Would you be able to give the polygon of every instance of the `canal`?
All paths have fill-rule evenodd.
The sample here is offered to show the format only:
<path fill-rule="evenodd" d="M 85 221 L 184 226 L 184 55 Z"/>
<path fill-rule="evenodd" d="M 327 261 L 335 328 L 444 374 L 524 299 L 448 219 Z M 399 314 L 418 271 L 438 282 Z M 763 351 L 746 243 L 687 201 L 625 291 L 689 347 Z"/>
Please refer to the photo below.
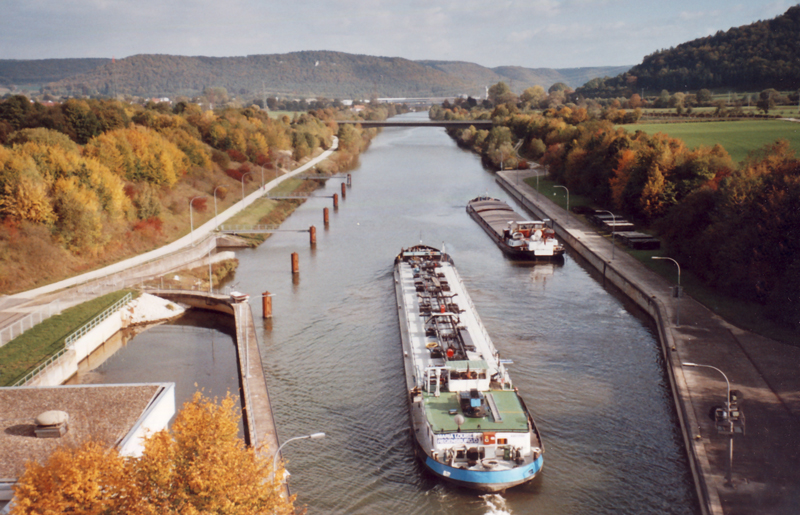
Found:
<path fill-rule="evenodd" d="M 474 154 L 459 149 L 441 128 L 385 128 L 364 155 L 338 211 L 331 213 L 330 228 L 323 228 L 322 211 L 331 199 L 310 199 L 283 224 L 286 229 L 317 226 L 318 246 L 310 249 L 306 233 L 277 233 L 256 249 L 237 252 L 240 263 L 234 282 L 237 289 L 250 293 L 255 314 L 260 313 L 260 293 L 267 290 L 273 294 L 274 320 L 255 322 L 260 326 L 261 352 L 281 440 L 322 430 L 328 434 L 324 440 L 296 441 L 284 448 L 293 491 L 311 513 L 415 513 L 682 514 L 695 512 L 697 504 L 656 336 L 648 319 L 618 295 L 603 288 L 574 254 L 568 254 L 563 265 L 525 265 L 509 261 L 464 210 L 468 199 L 483 194 L 508 199 Z M 420 242 L 435 246 L 445 244 L 501 356 L 513 359 L 512 378 L 529 405 L 543 436 L 546 451 L 543 475 L 530 484 L 496 495 L 481 495 L 446 485 L 425 473 L 412 453 L 392 273 L 393 260 L 400 248 Z M 292 277 L 290 253 L 299 253 L 300 274 Z M 340 181 L 330 180 L 321 194 L 340 192 Z"/>
<path fill-rule="evenodd" d="M 293 491 L 312 514 L 508 514 L 683 514 L 696 512 L 697 503 L 656 337 L 648 319 L 622 297 L 603 288 L 574 254 L 568 253 L 563 265 L 514 263 L 508 260 L 464 210 L 468 200 L 483 193 L 509 200 L 474 154 L 459 149 L 441 128 L 391 128 L 378 135 L 352 175 L 353 185 L 324 229 L 322 209 L 331 206 L 331 198 L 309 199 L 283 225 L 290 230 L 317 226 L 317 247 L 309 248 L 307 233 L 276 233 L 257 249 L 236 252 L 240 262 L 232 286 L 250 294 L 280 440 L 324 430 L 326 439 L 293 442 L 284 448 Z M 539 426 L 546 448 L 543 474 L 531 483 L 497 495 L 483 495 L 449 486 L 427 474 L 414 458 L 409 430 L 401 348 L 392 274 L 393 259 L 401 248 L 421 242 L 434 246 L 446 245 L 479 313 L 502 356 L 515 360 L 509 371 Z M 81 382 L 176 381 L 179 404 L 199 388 L 212 398 L 237 389 L 231 321 L 209 313 L 195 312 L 175 322 L 144 331 L 97 368 L 82 375 Z M 259 317 L 261 292 L 273 293 L 274 319 L 265 322 Z M 299 253 L 300 274 L 292 277 L 290 253 Z M 340 181 L 331 180 L 320 194 L 340 193 Z"/>

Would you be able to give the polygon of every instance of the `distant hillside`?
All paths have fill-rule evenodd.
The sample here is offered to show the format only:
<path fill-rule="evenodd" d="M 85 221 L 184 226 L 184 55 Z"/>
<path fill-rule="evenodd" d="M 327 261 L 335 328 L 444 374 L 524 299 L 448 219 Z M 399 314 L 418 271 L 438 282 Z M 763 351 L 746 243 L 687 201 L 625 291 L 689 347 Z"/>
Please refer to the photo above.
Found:
<path fill-rule="evenodd" d="M 88 72 L 103 64 L 111 61 L 111 59 L 99 58 L 77 58 L 75 59 L 13 60 L 0 60 L 0 84 L 7 85 L 41 85 Z"/>
<path fill-rule="evenodd" d="M 49 84 L 48 89 L 61 94 L 74 92 L 112 94 L 116 88 L 117 93 L 144 96 L 196 95 L 209 87 L 225 87 L 229 93 L 251 98 L 261 96 L 264 92 L 269 96 L 296 97 L 357 98 L 415 96 L 443 96 L 469 92 L 471 85 L 446 73 L 406 59 L 369 56 L 325 51 L 308 51 L 285 54 L 255 55 L 243 57 L 192 57 L 165 55 L 137 55 L 105 64 L 89 72 Z"/>
<path fill-rule="evenodd" d="M 591 78 L 619 73 L 628 67 L 556 69 L 534 69 L 508 66 L 491 69 L 473 63 L 445 61 L 412 61 L 401 58 L 380 57 L 325 51 L 305 51 L 286 54 L 270 54 L 241 57 L 192 57 L 154 54 L 138 55 L 116 60 L 62 60 L 18 61 L 14 73 L 0 71 L 0 78 L 9 84 L 21 82 L 17 78 L 47 84 L 46 91 L 58 95 L 93 94 L 105 95 L 122 94 L 149 97 L 196 96 L 211 87 L 225 87 L 229 94 L 249 99 L 263 96 L 347 98 L 453 96 L 463 94 L 483 97 L 486 87 L 504 80 L 518 93 L 535 84 L 546 88 L 559 81 L 576 88 Z M 72 61 L 87 61 L 81 70 Z M 23 63 L 29 63 L 26 74 L 21 73 Z"/>
<path fill-rule="evenodd" d="M 640 89 L 677 91 L 707 89 L 759 90 L 769 88 L 781 90 L 795 90 L 800 88 L 800 5 L 789 8 L 786 13 L 773 19 L 718 32 L 712 36 L 697 39 L 680 45 L 672 49 L 660 51 L 646 57 L 643 62 L 623 74 L 608 80 L 593 80 L 577 91 L 587 96 L 614 96 L 627 95 Z"/>
<path fill-rule="evenodd" d="M 504 66 L 492 68 L 487 68 L 473 63 L 454 61 L 417 61 L 423 64 L 458 77 L 467 82 L 474 83 L 478 85 L 489 86 L 501 81 L 506 82 L 515 92 L 520 93 L 529 87 L 539 85 L 547 89 L 553 84 L 561 81 L 573 88 L 577 88 L 593 78 L 617 75 L 628 70 L 631 66 L 572 68 L 559 69 L 545 68 L 527 68 L 516 66 Z"/>

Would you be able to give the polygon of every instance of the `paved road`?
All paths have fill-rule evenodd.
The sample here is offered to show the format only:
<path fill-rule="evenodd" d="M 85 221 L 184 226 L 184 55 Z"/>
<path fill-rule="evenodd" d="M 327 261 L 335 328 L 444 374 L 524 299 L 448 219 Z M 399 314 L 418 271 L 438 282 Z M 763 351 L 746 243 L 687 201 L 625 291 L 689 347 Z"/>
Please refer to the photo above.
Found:
<path fill-rule="evenodd" d="M 0 298 L 0 329 L 12 323 L 32 309 L 31 306 L 37 303 L 37 299 L 46 298 L 50 294 L 103 278 L 145 263 L 153 261 L 191 246 L 211 234 L 217 227 L 244 209 L 285 180 L 306 171 L 331 155 L 338 146 L 338 138 L 334 137 L 331 148 L 303 165 L 288 173 L 274 179 L 225 211 L 185 236 L 153 251 L 127 259 L 100 269 L 31 290 Z"/>
<path fill-rule="evenodd" d="M 511 186 L 530 199 L 562 227 L 604 261 L 607 266 L 626 278 L 653 299 L 665 313 L 661 337 L 668 354 L 667 366 L 672 368 L 678 397 L 686 409 L 685 437 L 700 466 L 700 481 L 708 487 L 708 512 L 730 515 L 747 514 L 795 514 L 800 512 L 800 347 L 780 343 L 738 328 L 687 295 L 678 301 L 670 296 L 672 284 L 618 248 L 613 261 L 611 242 L 578 218 L 568 213 L 524 183 L 530 172 L 502 172 Z M 725 478 L 728 464 L 728 436 L 717 433 L 710 411 L 725 402 L 727 386 L 722 374 L 710 369 L 682 366 L 686 361 L 720 368 L 727 376 L 733 389 L 742 393 L 742 399 L 739 404 L 746 417 L 746 435 L 735 435 L 733 442 L 732 486 L 727 486 Z M 676 302 L 680 302 L 680 326 L 676 325 Z"/>

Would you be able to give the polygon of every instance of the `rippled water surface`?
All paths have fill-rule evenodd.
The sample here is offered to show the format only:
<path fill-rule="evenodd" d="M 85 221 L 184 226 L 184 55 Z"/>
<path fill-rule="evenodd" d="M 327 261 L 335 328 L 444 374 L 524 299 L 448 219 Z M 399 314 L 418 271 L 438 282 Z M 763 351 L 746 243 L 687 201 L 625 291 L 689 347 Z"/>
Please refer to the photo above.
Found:
<path fill-rule="evenodd" d="M 236 288 L 250 294 L 261 342 L 261 351 L 281 440 L 323 430 L 326 439 L 293 442 L 284 448 L 293 491 L 312 514 L 384 514 L 683 514 L 695 512 L 697 504 L 656 339 L 647 319 L 620 297 L 602 288 L 574 254 L 568 254 L 563 265 L 514 263 L 508 260 L 465 211 L 467 200 L 485 193 L 508 200 L 475 155 L 458 149 L 441 128 L 385 129 L 364 155 L 339 210 L 331 213 L 330 228 L 323 229 L 322 212 L 331 199 L 310 199 L 283 224 L 288 230 L 317 226 L 318 245 L 309 249 L 307 233 L 278 233 L 256 249 L 236 252 L 241 262 L 234 281 Z M 501 356 L 515 360 L 510 373 L 537 421 L 546 449 L 544 471 L 534 482 L 498 495 L 482 495 L 447 485 L 425 472 L 414 458 L 409 430 L 401 347 L 392 276 L 393 259 L 401 248 L 421 241 L 434 246 L 445 244 Z M 85 378 L 85 382 L 177 381 L 179 404 L 198 388 L 219 396 L 238 387 L 230 324 L 215 314 L 196 312 L 173 324 L 159 326 L 142 333 Z M 259 319 L 261 292 L 273 292 L 274 320 Z M 300 275 L 292 278 L 290 253 L 299 252 Z M 320 194 L 340 193 L 340 181 L 332 180 Z"/>
<path fill-rule="evenodd" d="M 311 199 L 284 223 L 284 229 L 317 227 L 318 245 L 309 249 L 307 233 L 277 233 L 257 249 L 238 252 L 237 288 L 250 294 L 255 315 L 260 314 L 260 293 L 273 292 L 274 319 L 266 323 L 257 318 L 262 346 L 261 351 L 281 440 L 323 430 L 328 436 L 322 440 L 291 442 L 284 450 L 294 492 L 311 513 L 459 513 L 634 514 L 693 513 L 697 505 L 656 337 L 647 320 L 618 296 L 604 289 L 571 253 L 562 265 L 527 265 L 510 262 L 465 211 L 467 200 L 484 193 L 508 199 L 475 155 L 458 149 L 441 128 L 385 129 L 361 159 L 361 166 L 352 172 L 353 185 L 324 230 L 321 210 L 332 205 L 330 199 Z M 400 249 L 420 241 L 435 246 L 446 245 L 501 356 L 515 360 L 510 373 L 533 414 L 542 433 L 546 451 L 544 473 L 532 483 L 497 495 L 484 496 L 444 484 L 426 473 L 415 460 L 409 435 L 398 322 L 392 284 L 392 261 Z M 294 279 L 290 272 L 290 253 L 299 253 L 300 275 Z M 321 194 L 340 192 L 340 181 L 331 180 Z"/>

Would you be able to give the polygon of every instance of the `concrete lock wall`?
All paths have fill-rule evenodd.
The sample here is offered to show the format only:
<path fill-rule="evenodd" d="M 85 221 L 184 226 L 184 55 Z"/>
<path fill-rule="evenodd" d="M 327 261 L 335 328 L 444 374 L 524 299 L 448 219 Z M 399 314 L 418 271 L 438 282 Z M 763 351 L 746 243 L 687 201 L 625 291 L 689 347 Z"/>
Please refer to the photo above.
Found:
<path fill-rule="evenodd" d="M 102 345 L 123 327 L 122 316 L 122 309 L 114 313 L 80 338 L 75 341 L 74 345 L 55 361 L 30 381 L 26 386 L 56 386 L 62 384 L 78 372 L 78 364 L 96 349 Z"/>

